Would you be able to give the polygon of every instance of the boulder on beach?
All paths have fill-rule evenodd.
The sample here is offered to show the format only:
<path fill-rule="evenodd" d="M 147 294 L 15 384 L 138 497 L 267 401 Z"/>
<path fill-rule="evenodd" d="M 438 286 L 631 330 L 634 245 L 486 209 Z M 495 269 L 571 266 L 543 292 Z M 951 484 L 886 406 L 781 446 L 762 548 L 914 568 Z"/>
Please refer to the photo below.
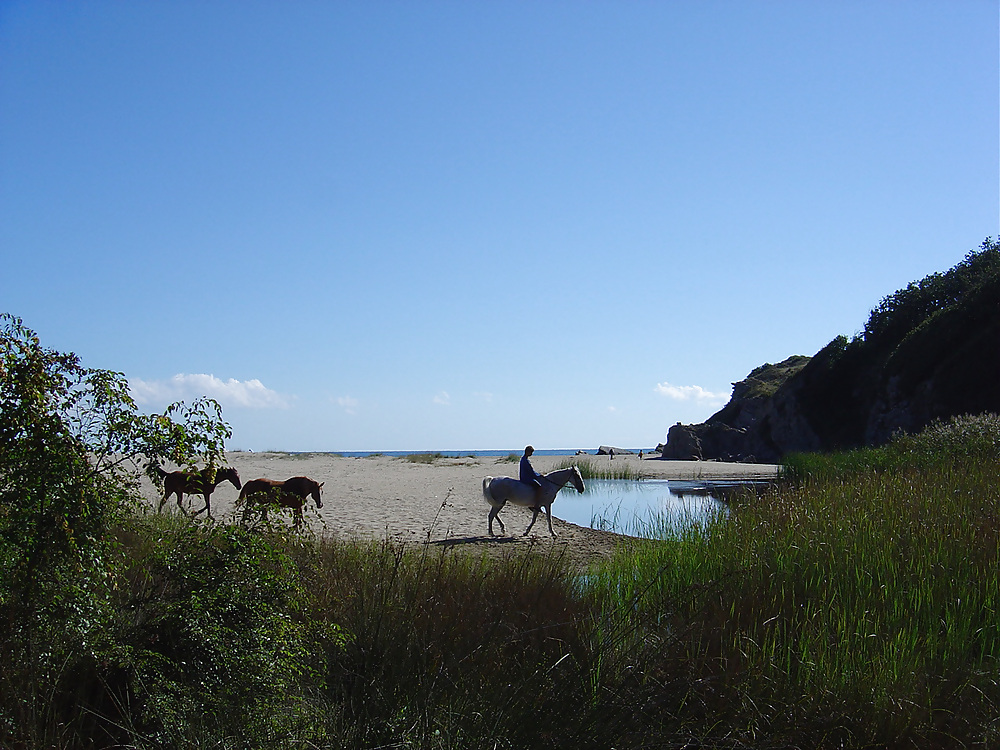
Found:
<path fill-rule="evenodd" d="M 616 447 L 601 445 L 597 451 L 597 455 L 610 455 L 612 454 L 617 455 L 634 454 L 633 451 Z"/>

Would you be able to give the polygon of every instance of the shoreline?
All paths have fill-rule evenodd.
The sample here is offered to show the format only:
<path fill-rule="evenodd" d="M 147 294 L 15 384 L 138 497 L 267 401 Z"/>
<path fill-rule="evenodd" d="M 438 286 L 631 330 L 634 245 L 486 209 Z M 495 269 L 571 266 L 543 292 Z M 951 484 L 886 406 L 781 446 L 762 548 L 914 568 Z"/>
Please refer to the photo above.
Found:
<path fill-rule="evenodd" d="M 486 526 L 489 507 L 481 495 L 484 476 L 517 476 L 518 465 L 504 456 L 446 456 L 425 462 L 406 459 L 407 455 L 425 456 L 436 454 L 414 453 L 399 457 L 380 453 L 355 457 L 325 453 L 232 452 L 225 454 L 230 466 L 236 468 L 243 483 L 259 477 L 282 480 L 295 476 L 307 476 L 323 484 L 323 508 L 317 510 L 311 500 L 305 506 L 305 521 L 316 534 L 347 540 L 385 541 L 504 556 L 527 546 L 568 556 L 574 566 L 582 567 L 611 554 L 631 537 L 572 524 L 559 518 L 559 498 L 553 504 L 555 539 L 551 537 L 541 516 L 529 536 L 520 535 L 532 517 L 529 510 L 509 505 L 501 511 L 509 535 L 490 537 Z M 765 480 L 777 477 L 777 465 L 665 460 L 659 457 L 640 460 L 636 454 L 616 455 L 614 461 L 632 464 L 648 479 L 707 480 Z M 244 511 L 237 506 L 239 491 L 227 481 L 219 485 L 210 499 L 214 518 L 225 521 L 239 521 Z M 568 455 L 536 455 L 531 458 L 536 471 L 545 473 L 566 462 Z M 142 494 L 155 511 L 162 496 L 151 482 L 143 476 Z M 185 497 L 184 506 L 189 513 L 204 507 L 202 496 Z M 610 462 L 609 456 L 579 455 L 580 461 Z M 163 512 L 178 512 L 175 498 L 171 498 Z M 290 514 L 273 516 L 291 524 Z"/>
<path fill-rule="evenodd" d="M 342 450 L 320 451 L 272 451 L 234 450 L 226 453 L 263 453 L 292 456 L 308 456 L 363 457 L 380 456 L 403 457 L 413 455 L 433 455 L 451 458 L 471 457 L 480 458 L 496 458 L 522 454 L 523 448 L 516 449 L 422 450 L 375 450 L 353 451 Z M 562 449 L 536 449 L 533 455 L 537 457 L 544 456 L 554 456 L 565 457 L 581 455 L 596 458 L 607 457 L 594 449 L 566 448 Z M 657 450 L 648 448 L 620 449 L 615 446 L 616 456 L 637 455 L 641 449 L 646 456 L 654 456 Z"/>

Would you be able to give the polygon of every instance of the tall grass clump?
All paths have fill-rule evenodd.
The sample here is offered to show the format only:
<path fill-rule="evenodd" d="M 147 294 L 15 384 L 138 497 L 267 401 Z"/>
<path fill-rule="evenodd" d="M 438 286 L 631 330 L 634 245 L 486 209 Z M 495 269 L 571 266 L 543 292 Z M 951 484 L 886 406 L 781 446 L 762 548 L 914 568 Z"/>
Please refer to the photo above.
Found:
<path fill-rule="evenodd" d="M 794 481 L 801 481 L 809 479 L 834 481 L 845 476 L 908 469 L 934 470 L 939 467 L 946 471 L 959 461 L 991 460 L 1000 453 L 1000 416 L 989 413 L 957 416 L 947 420 L 936 420 L 919 433 L 911 434 L 899 433 L 885 446 L 821 454 L 790 454 L 784 460 L 784 476 Z"/>
<path fill-rule="evenodd" d="M 436 461 L 444 458 L 443 454 L 439 452 L 427 452 L 423 453 L 419 453 L 407 454 L 401 458 L 407 462 L 411 463 L 428 464 L 432 464 Z"/>
<path fill-rule="evenodd" d="M 326 678 L 320 697 L 326 707 L 325 733 L 344 747 L 416 747 L 439 748 L 492 747 L 603 748 L 619 745 L 636 730 L 630 697 L 616 689 L 627 672 L 620 647 L 588 598 L 581 596 L 578 573 L 561 554 L 523 548 L 498 559 L 428 548 L 416 549 L 385 543 L 324 543 L 303 552 L 299 564 L 313 598 L 314 620 L 335 623 L 345 637 L 325 650 L 322 664 Z"/>
<path fill-rule="evenodd" d="M 554 469 L 558 470 L 575 466 L 580 470 L 581 476 L 586 479 L 638 480 L 644 478 L 643 472 L 627 461 L 623 460 L 616 463 L 610 460 L 606 462 L 587 458 L 580 459 L 574 457 L 562 461 Z"/>
<path fill-rule="evenodd" d="M 728 520 L 686 530 L 676 541 L 637 543 L 595 574 L 593 590 L 610 610 L 631 607 L 650 634 L 666 639 L 659 661 L 647 666 L 648 673 L 691 676 L 683 701 L 663 707 L 682 716 L 696 716 L 751 745 L 757 739 L 818 747 L 908 746 L 931 747 L 994 747 L 1000 740 L 1000 619 L 1000 499 L 996 488 L 1000 459 L 993 416 L 936 425 L 918 437 L 901 438 L 885 448 L 829 457 L 799 457 L 794 479 L 761 494 L 748 492 L 733 499 Z"/>

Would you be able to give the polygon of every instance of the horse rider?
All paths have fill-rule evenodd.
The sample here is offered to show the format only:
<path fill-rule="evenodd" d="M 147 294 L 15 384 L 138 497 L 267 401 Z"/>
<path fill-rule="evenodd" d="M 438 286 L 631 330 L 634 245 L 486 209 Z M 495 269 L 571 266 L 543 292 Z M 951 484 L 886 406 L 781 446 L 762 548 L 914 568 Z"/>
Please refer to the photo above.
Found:
<path fill-rule="evenodd" d="M 525 449 L 519 465 L 519 480 L 524 483 L 530 486 L 536 491 L 541 488 L 541 475 L 534 470 L 529 459 L 535 449 L 529 444 Z"/>

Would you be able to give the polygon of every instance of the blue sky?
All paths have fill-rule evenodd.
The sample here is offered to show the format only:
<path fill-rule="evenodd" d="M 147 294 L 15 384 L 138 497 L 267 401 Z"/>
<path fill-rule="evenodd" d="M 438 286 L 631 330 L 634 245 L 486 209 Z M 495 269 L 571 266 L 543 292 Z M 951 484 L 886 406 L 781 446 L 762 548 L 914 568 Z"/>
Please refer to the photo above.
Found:
<path fill-rule="evenodd" d="M 49 347 L 79 353 L 85 365 L 124 372 L 144 410 L 204 394 L 219 398 L 235 431 L 230 447 L 257 450 L 435 450 L 654 446 L 672 423 L 702 421 L 727 401 L 733 383 L 759 364 L 815 352 L 839 334 L 854 335 L 882 297 L 931 272 L 947 270 L 998 229 L 1000 207 L 998 3 L 981 1 L 747 2 L 298 2 L 32 2 L 0 2 L 0 309 L 21 317 Z"/>

